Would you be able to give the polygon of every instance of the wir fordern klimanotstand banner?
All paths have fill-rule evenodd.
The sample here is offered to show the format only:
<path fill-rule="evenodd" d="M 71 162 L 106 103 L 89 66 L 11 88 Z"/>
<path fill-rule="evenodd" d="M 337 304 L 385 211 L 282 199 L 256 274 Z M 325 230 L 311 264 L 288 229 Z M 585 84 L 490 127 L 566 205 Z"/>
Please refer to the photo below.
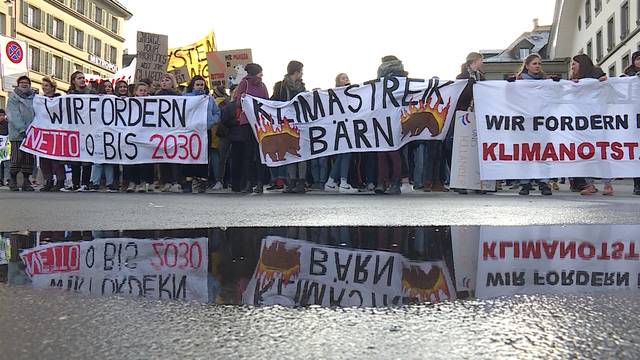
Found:
<path fill-rule="evenodd" d="M 35 118 L 26 132 L 26 136 L 21 145 L 21 150 L 39 156 L 57 160 L 115 164 L 168 163 L 207 164 L 207 110 L 208 100 L 207 96 L 165 96 L 118 98 L 114 96 L 82 95 L 70 95 L 53 98 L 36 96 L 34 100 Z"/>
<path fill-rule="evenodd" d="M 335 154 L 352 152 L 390 151 L 399 149 L 408 142 L 415 140 L 443 140 L 449 128 L 459 96 L 468 81 L 445 81 L 434 79 L 428 80 L 390 77 L 333 89 L 301 93 L 289 102 L 275 102 L 244 95 L 242 101 L 242 107 L 250 123 L 255 136 L 259 143 L 262 162 L 269 166 L 277 166 Z"/>
<path fill-rule="evenodd" d="M 482 180 L 517 179 L 540 179 L 573 176 L 612 178 L 619 177 L 640 177 L 640 79 L 636 77 L 612 78 L 603 82 L 592 79 L 585 79 L 578 82 L 566 81 L 555 82 L 550 80 L 505 82 L 501 81 L 484 81 L 474 84 L 474 97 L 479 143 L 480 172 Z"/>

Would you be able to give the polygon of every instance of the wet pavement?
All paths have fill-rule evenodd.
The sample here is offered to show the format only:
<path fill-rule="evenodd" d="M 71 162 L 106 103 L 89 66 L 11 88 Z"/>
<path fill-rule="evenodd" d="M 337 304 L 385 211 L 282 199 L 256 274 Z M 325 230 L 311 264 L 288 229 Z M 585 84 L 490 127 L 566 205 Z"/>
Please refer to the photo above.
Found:
<path fill-rule="evenodd" d="M 640 289 L 640 225 L 628 225 L 360 227 L 243 227 L 155 230 L 3 232 L 0 244 L 0 348 L 8 358 L 67 358 L 108 357 L 121 358 L 304 358 L 639 358 L 638 296 Z"/>

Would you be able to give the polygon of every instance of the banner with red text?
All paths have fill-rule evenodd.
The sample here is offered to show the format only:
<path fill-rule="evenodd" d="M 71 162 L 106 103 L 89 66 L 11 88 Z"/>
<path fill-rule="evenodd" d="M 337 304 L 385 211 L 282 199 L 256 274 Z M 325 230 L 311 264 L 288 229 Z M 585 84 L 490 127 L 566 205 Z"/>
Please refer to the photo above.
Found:
<path fill-rule="evenodd" d="M 564 225 L 562 226 L 522 226 L 504 227 L 482 226 L 480 232 L 480 242 L 476 283 L 476 297 L 483 298 L 520 294 L 553 294 L 603 292 L 618 290 L 639 291 L 640 287 L 640 225 Z"/>
<path fill-rule="evenodd" d="M 603 82 L 591 79 L 555 82 L 551 80 L 505 82 L 501 81 L 485 81 L 474 84 L 474 98 L 478 132 L 481 180 L 515 179 L 539 179 L 559 177 L 640 177 L 640 79 L 636 77 L 612 78 Z"/>
<path fill-rule="evenodd" d="M 207 96 L 164 96 L 119 98 L 114 96 L 84 95 L 70 95 L 53 98 L 36 96 L 34 100 L 35 119 L 27 130 L 26 136 L 21 145 L 21 150 L 42 157 L 58 160 L 118 164 L 167 163 L 207 164 L 207 110 L 208 100 Z"/>
<path fill-rule="evenodd" d="M 289 102 L 278 102 L 247 96 L 242 98 L 242 107 L 249 121 L 260 148 L 261 162 L 272 167 L 342 153 L 382 151 L 394 151 L 414 140 L 443 140 L 447 134 L 459 96 L 468 81 L 447 81 L 436 79 L 416 79 L 391 77 L 338 88 L 301 93 Z"/>
<path fill-rule="evenodd" d="M 208 246 L 206 238 L 144 240 L 123 238 L 107 238 L 90 241 L 51 243 L 23 251 L 20 256 L 25 266 L 25 271 L 31 280 L 34 287 L 63 289 L 83 294 L 102 296 L 116 295 L 123 296 L 136 296 L 152 299 L 196 300 L 202 302 L 208 302 L 207 274 L 208 262 Z"/>
<path fill-rule="evenodd" d="M 412 261 L 397 253 L 389 252 L 331 247 L 303 241 L 271 236 L 267 236 L 262 242 L 261 252 L 255 272 L 242 296 L 242 304 L 298 306 L 312 305 L 333 306 L 362 306 L 369 307 L 399 305 L 411 303 L 434 303 L 457 298 L 449 270 L 444 261 Z"/>

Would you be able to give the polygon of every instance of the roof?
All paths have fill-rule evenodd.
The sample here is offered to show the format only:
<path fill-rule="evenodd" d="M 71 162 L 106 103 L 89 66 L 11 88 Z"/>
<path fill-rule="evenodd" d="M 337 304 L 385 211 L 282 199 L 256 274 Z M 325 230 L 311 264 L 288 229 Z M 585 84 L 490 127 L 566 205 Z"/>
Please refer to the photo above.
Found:
<path fill-rule="evenodd" d="M 551 25 L 547 26 L 538 26 L 532 31 L 523 33 L 505 49 L 497 55 L 483 60 L 486 62 L 505 62 L 518 61 L 522 60 L 517 57 L 518 53 L 515 49 L 524 41 L 525 41 L 531 44 L 530 51 L 532 53 L 538 53 L 548 44 L 551 30 Z"/>

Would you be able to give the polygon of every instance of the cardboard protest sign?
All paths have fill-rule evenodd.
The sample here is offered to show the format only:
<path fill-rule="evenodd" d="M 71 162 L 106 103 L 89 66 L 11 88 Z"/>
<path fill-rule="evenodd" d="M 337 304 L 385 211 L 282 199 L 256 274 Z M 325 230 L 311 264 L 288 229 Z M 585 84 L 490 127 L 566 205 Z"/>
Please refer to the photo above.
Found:
<path fill-rule="evenodd" d="M 110 76 L 103 78 L 101 76 L 92 74 L 85 74 L 85 79 L 87 83 L 94 81 L 100 83 L 103 81 L 108 80 L 114 84 L 119 81 L 124 81 L 128 84 L 134 83 L 135 73 L 137 63 L 137 59 L 134 58 L 130 65 L 119 70 L 114 74 Z"/>
<path fill-rule="evenodd" d="M 182 67 L 169 71 L 169 73 L 173 74 L 178 84 L 183 84 L 188 83 L 191 79 L 188 68 L 186 66 L 182 66 Z"/>
<path fill-rule="evenodd" d="M 456 293 L 451 279 L 451 275 L 444 261 L 412 261 L 397 253 L 378 251 L 337 248 L 296 240 L 273 236 L 268 236 L 263 241 L 258 265 L 242 297 L 242 304 L 300 306 L 311 305 L 334 306 L 365 306 L 369 307 L 398 305 L 420 302 L 436 303 L 442 301 L 455 299 Z"/>
<path fill-rule="evenodd" d="M 137 51 L 135 73 L 135 81 L 139 81 L 143 79 L 148 79 L 154 81 L 159 81 L 161 76 L 166 73 L 168 57 L 167 53 L 168 49 L 168 36 L 159 34 L 149 33 L 137 31 Z"/>
<path fill-rule="evenodd" d="M 520 294 L 576 294 L 596 292 L 609 292 L 613 290 L 623 290 L 636 292 L 640 291 L 640 241 L 636 239 L 640 231 L 640 225 L 564 225 L 562 226 L 511 226 L 505 227 L 483 226 L 481 230 L 476 285 L 476 297 L 483 298 Z"/>
<path fill-rule="evenodd" d="M 559 177 L 600 177 L 604 178 L 629 177 L 640 177 L 640 141 L 640 77 L 623 77 L 600 82 L 594 79 L 585 79 L 578 82 L 545 80 L 508 82 L 502 81 L 485 81 L 474 84 L 474 97 L 479 139 L 480 172 L 482 180 L 516 179 L 543 179 Z"/>
<path fill-rule="evenodd" d="M 467 82 L 462 80 L 453 81 L 429 80 L 390 77 L 383 78 L 339 88 L 302 93 L 289 102 L 276 102 L 245 95 L 242 100 L 242 108 L 248 119 L 259 145 L 262 162 L 271 167 L 337 154 L 351 152 L 394 151 L 414 140 L 443 140 L 447 134 L 457 101 Z"/>
<path fill-rule="evenodd" d="M 208 96 L 165 96 L 120 98 L 113 96 L 83 95 L 68 95 L 50 99 L 42 96 L 36 96 L 34 100 L 35 117 L 26 132 L 26 136 L 21 145 L 21 150 L 38 156 L 59 160 L 117 164 L 164 163 L 207 164 L 207 112 Z"/>
<path fill-rule="evenodd" d="M 205 79 L 209 78 L 208 64 L 207 57 L 207 53 L 215 51 L 216 49 L 214 32 L 211 32 L 203 38 L 192 44 L 176 48 L 172 48 L 168 50 L 169 57 L 167 70 L 171 71 L 177 68 L 187 66 L 189 72 L 190 78 L 192 78 L 197 75 L 202 75 Z"/>
<path fill-rule="evenodd" d="M 253 62 L 252 57 L 251 49 L 240 49 L 238 50 L 234 50 L 220 51 L 207 53 L 207 57 L 209 72 L 209 76 L 211 87 L 224 86 L 222 87 L 228 88 L 232 85 L 237 85 L 247 74 L 243 67 L 246 65 Z"/>
<path fill-rule="evenodd" d="M 483 190 L 496 191 L 496 181 L 482 181 L 480 178 L 480 168 L 478 156 L 478 144 L 476 124 L 474 113 L 463 111 L 457 111 L 454 120 L 454 139 L 452 153 L 452 159 L 450 183 L 450 187 L 456 189 Z"/>
<path fill-rule="evenodd" d="M 17 83 L 17 79 L 21 76 L 28 75 L 27 46 L 26 42 L 8 37 L 4 36 L 0 36 L 0 65 L 2 80 L 2 89 L 7 92 L 12 92 Z"/>
<path fill-rule="evenodd" d="M 207 254 L 208 240 L 204 238 L 146 240 L 123 238 L 106 238 L 83 242 L 73 242 L 51 243 L 23 251 L 20 256 L 33 286 L 39 288 L 58 288 L 89 295 L 105 296 L 114 295 L 143 297 L 149 299 L 195 300 L 202 302 L 209 302 L 207 283 L 208 258 Z"/>
<path fill-rule="evenodd" d="M 0 135 L 0 162 L 10 160 L 11 146 L 11 144 L 9 140 L 8 141 L 8 136 L 2 135 Z"/>

